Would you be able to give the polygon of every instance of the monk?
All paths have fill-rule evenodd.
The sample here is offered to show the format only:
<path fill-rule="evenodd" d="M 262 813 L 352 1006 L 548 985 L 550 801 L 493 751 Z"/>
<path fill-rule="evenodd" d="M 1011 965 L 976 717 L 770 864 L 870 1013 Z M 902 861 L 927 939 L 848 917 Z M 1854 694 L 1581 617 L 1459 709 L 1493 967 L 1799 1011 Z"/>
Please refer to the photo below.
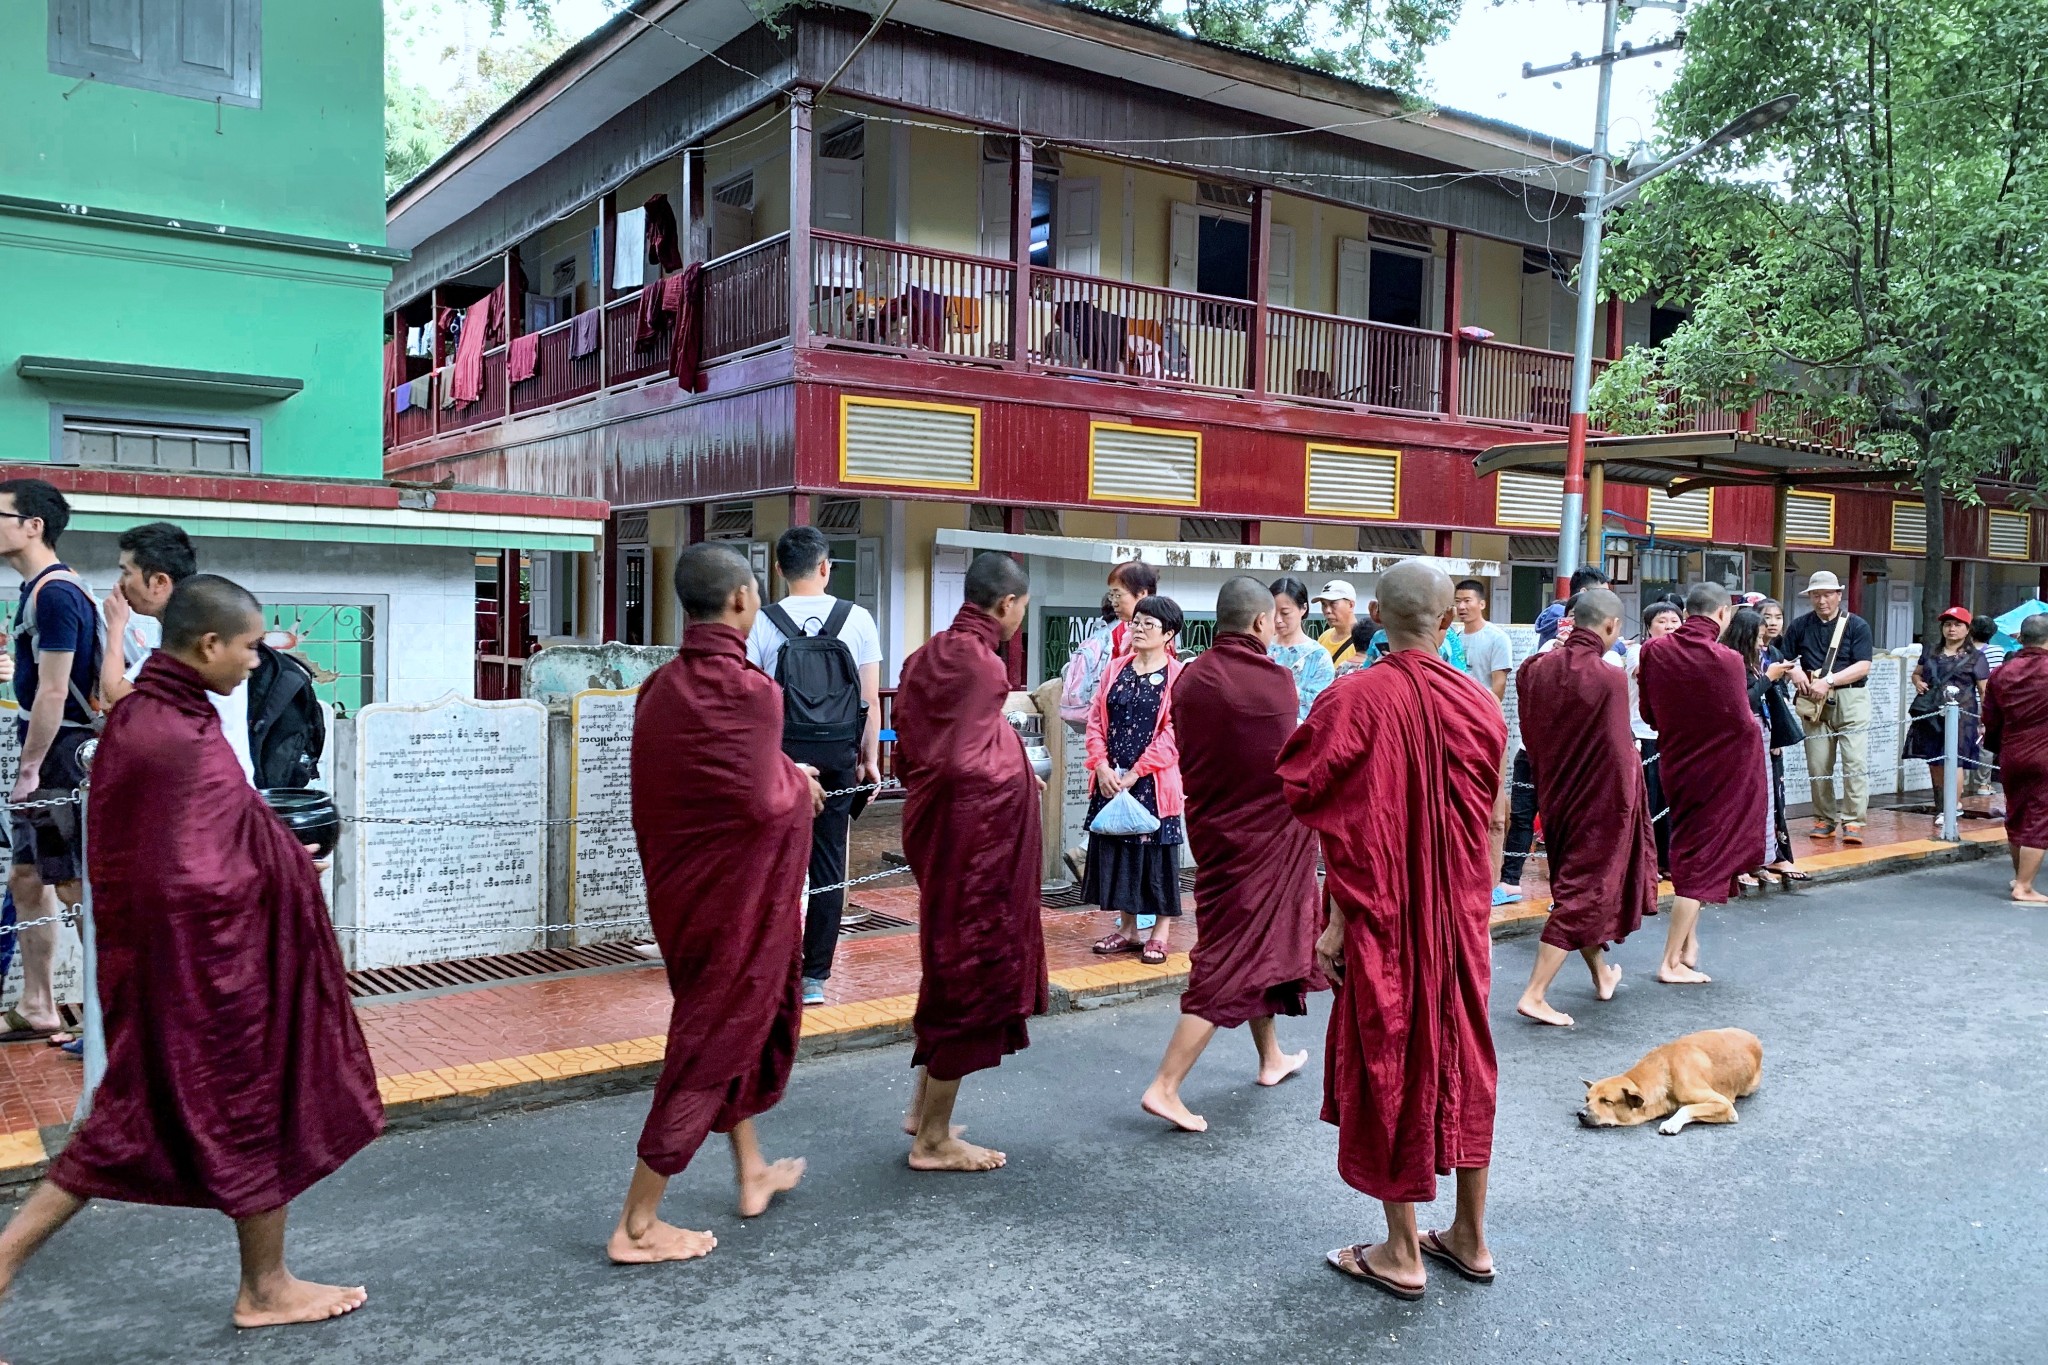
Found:
<path fill-rule="evenodd" d="M 1559 648 L 1527 658 L 1516 680 L 1523 745 L 1530 757 L 1551 864 L 1552 903 L 1528 983 L 1516 1008 L 1521 1015 L 1541 1023 L 1570 1028 L 1574 1020 L 1548 1003 L 1547 991 L 1571 951 L 1580 953 L 1591 971 L 1596 1000 L 1611 1000 L 1623 972 L 1605 959 L 1605 946 L 1623 942 L 1657 906 L 1659 880 L 1646 783 L 1633 736 L 1626 673 L 1609 662 L 1622 625 L 1622 603 L 1611 590 L 1595 587 L 1578 594 Z"/>
<path fill-rule="evenodd" d="M 92 1198 L 218 1210 L 236 1221 L 241 1277 L 231 1319 L 241 1329 L 319 1321 L 349 1313 L 366 1302 L 366 1289 L 300 1281 L 285 1268 L 283 1249 L 289 1203 L 376 1138 L 384 1121 L 371 1061 L 351 1004 L 345 971 L 313 860 L 247 781 L 208 695 L 228 696 L 255 670 L 264 622 L 257 599 L 225 578 L 200 573 L 180 581 L 161 613 L 162 643 L 109 718 L 93 768 L 88 807 L 100 993 L 107 1038 L 106 1071 L 89 1110 L 48 1173 L 0 1234 L 0 1291 L 32 1253 Z"/>
<path fill-rule="evenodd" d="M 1687 619 L 1676 632 L 1644 643 L 1638 668 L 1640 708 L 1645 723 L 1658 732 L 1660 776 L 1671 814 L 1669 870 L 1675 896 L 1658 981 L 1670 984 L 1705 984 L 1712 978 L 1699 970 L 1698 923 L 1702 905 L 1726 903 L 1741 872 L 1769 863 L 1770 787 L 1758 722 L 1748 700 L 1746 667 L 1740 656 L 1717 638 L 1733 610 L 1727 589 L 1711 582 L 1694 585 L 1686 596 Z"/>
<path fill-rule="evenodd" d="M 919 888 L 920 987 L 913 1022 L 917 1083 L 904 1125 L 913 1138 L 907 1163 L 913 1170 L 979 1172 L 1004 1166 L 1004 1152 L 964 1142 L 951 1120 L 962 1078 L 1028 1046 L 1027 1020 L 1049 1008 L 1049 986 L 1040 907 L 1040 782 L 1003 710 L 1009 689 L 1001 649 L 1026 619 L 1030 582 L 1019 564 L 1004 554 L 978 554 L 965 576 L 965 602 L 952 623 L 904 661 L 896 701 L 896 771 L 905 788 L 903 846 Z"/>
<path fill-rule="evenodd" d="M 2048 903 L 2048 898 L 2034 886 L 2048 848 L 2048 613 L 2025 617 L 2019 632 L 2020 649 L 1993 672 L 1983 710 L 1984 747 L 1995 753 L 2007 798 L 2006 829 L 2015 872 L 2011 888 L 2012 900 L 2024 903 Z"/>
<path fill-rule="evenodd" d="M 1489 1024 L 1491 878 L 1505 840 L 1507 804 L 1501 776 L 1507 729 L 1492 694 L 1436 655 L 1454 611 L 1452 580 L 1434 566 L 1408 561 L 1381 575 L 1373 614 L 1387 634 L 1389 651 L 1373 668 L 1336 680 L 1281 750 L 1279 776 L 1295 815 L 1320 834 L 1334 914 L 1315 947 L 1320 968 L 1337 984 L 1327 1040 L 1323 1118 L 1339 1127 L 1338 1171 L 1347 1184 L 1384 1203 L 1387 1240 L 1339 1248 L 1325 1258 L 1340 1272 L 1405 1301 L 1424 1297 L 1426 1255 L 1468 1279 L 1489 1282 L 1495 1274 L 1483 1227 L 1498 1074 Z M 1457 1174 L 1456 1216 L 1449 1230 L 1418 1235 L 1414 1204 L 1436 1199 L 1438 1175 Z"/>
<path fill-rule="evenodd" d="M 765 1161 L 752 1120 L 778 1103 L 787 1085 L 801 1028 L 801 903 L 813 818 L 824 802 L 815 773 L 784 756 L 781 690 L 746 657 L 746 640 L 760 605 L 755 579 L 745 559 L 719 544 L 700 543 L 678 553 L 673 580 L 686 623 L 678 656 L 654 671 L 640 689 L 631 748 L 631 808 L 654 934 L 660 947 L 673 999 L 663 1063 L 622 1213 L 606 1249 L 613 1263 L 635 1264 L 701 1258 L 717 1245 L 713 1234 L 673 1227 L 657 1216 L 667 1186 L 713 1131 L 729 1135 L 741 1217 L 755 1217 L 802 1178 L 803 1160 Z"/>
<path fill-rule="evenodd" d="M 1194 891 L 1199 928 L 1178 1024 L 1141 1106 L 1184 1131 L 1205 1132 L 1207 1123 L 1183 1104 L 1179 1088 L 1216 1032 L 1248 1023 L 1259 1060 L 1257 1084 L 1274 1087 L 1303 1068 L 1309 1054 L 1281 1052 L 1273 1018 L 1306 1014 L 1306 992 L 1327 987 L 1314 963 L 1314 944 L 1322 925 L 1314 834 L 1292 817 L 1275 770 L 1280 749 L 1296 725 L 1299 706 L 1292 673 L 1265 654 L 1273 633 L 1273 592 L 1256 578 L 1238 575 L 1222 584 L 1217 599 L 1217 633 L 1212 647 L 1188 664 L 1174 685 L 1174 720 L 1185 792 L 1187 831 L 1198 861 Z"/>

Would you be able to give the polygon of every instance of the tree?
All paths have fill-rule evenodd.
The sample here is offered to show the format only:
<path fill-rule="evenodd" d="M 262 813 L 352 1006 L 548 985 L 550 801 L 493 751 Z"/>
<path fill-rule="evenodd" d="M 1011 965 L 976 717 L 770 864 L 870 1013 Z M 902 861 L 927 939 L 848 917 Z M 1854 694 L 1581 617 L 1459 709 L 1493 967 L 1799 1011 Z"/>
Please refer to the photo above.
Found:
<path fill-rule="evenodd" d="M 2048 187 L 2042 175 L 2048 128 L 2048 5 L 1992 0 L 1813 0 L 1708 0 L 1690 12 L 1686 64 L 1661 104 L 1661 124 L 1678 146 L 1704 137 L 1759 100 L 1787 91 L 1802 97 L 1790 118 L 1653 185 L 1614 224 L 1600 282 L 1604 293 L 1691 300 L 1691 316 L 1661 347 L 1612 368 L 1597 389 L 1595 419 L 1647 430 L 1670 424 L 1669 399 L 1742 403 L 1785 389 L 1833 424 L 1829 433 L 1891 458 L 1918 484 L 1927 506 L 1922 638 L 1938 639 L 1934 618 L 1948 603 L 1942 493 L 1974 502 L 1983 479 L 2035 498 L 2048 468 L 2048 333 L 2038 317 L 2048 294 Z"/>
<path fill-rule="evenodd" d="M 407 81 L 387 56 L 385 102 L 387 194 L 410 181 L 528 83 L 540 71 L 570 46 L 571 40 L 555 27 L 546 0 L 461 0 L 490 18 L 487 33 L 445 46 L 439 55 L 444 66 L 451 66 L 458 74 L 439 96 L 421 84 Z M 406 36 L 418 6 L 393 6 L 386 11 L 386 53 L 411 40 Z M 501 27 L 510 5 L 530 21 L 531 35 L 514 38 Z"/>
<path fill-rule="evenodd" d="M 1263 0 L 1094 0 L 1095 6 L 1112 13 L 1169 27 L 1197 38 L 1379 84 L 1407 94 L 1416 90 L 1425 49 L 1445 36 L 1462 5 L 1459 0 Z"/>

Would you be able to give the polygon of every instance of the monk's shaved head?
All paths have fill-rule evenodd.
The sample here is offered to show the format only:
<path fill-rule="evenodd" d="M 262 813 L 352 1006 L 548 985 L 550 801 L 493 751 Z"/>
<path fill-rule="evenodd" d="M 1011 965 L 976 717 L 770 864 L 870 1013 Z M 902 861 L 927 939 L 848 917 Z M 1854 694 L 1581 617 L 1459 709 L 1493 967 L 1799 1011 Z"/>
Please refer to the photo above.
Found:
<path fill-rule="evenodd" d="M 1247 575 L 1239 575 L 1227 580 L 1219 589 L 1216 608 L 1217 627 L 1220 632 L 1250 633 L 1257 616 L 1274 610 L 1274 593 L 1257 579 Z"/>
<path fill-rule="evenodd" d="M 1727 607 L 1731 600 L 1728 590 L 1720 584 L 1712 582 L 1701 582 L 1691 586 L 1684 601 L 1688 616 L 1701 617 L 1711 616 Z"/>
<path fill-rule="evenodd" d="M 964 596 L 967 601 L 983 609 L 993 609 L 1004 597 L 1021 596 L 1029 592 L 1029 577 L 1023 567 L 1010 555 L 993 551 L 986 551 L 977 555 L 970 565 L 965 581 Z"/>
<path fill-rule="evenodd" d="M 724 545 L 706 542 L 687 546 L 678 553 L 673 576 L 675 591 L 687 619 L 698 622 L 715 621 L 724 615 L 736 592 L 755 580 L 751 566 L 739 554 Z"/>
<path fill-rule="evenodd" d="M 177 583 L 161 615 L 162 646 L 173 653 L 184 654 L 194 649 L 208 634 L 227 640 L 261 627 L 261 606 L 257 599 L 240 585 L 214 574 L 194 574 Z"/>
<path fill-rule="evenodd" d="M 1598 631 L 1606 622 L 1621 618 L 1623 608 L 1619 597 L 1609 589 L 1594 587 L 1582 591 L 1576 599 L 1572 614 L 1575 628 L 1584 628 L 1590 631 Z"/>
<path fill-rule="evenodd" d="M 2027 616 L 2022 623 L 2018 637 L 2023 647 L 2048 647 L 2048 613 L 2039 613 Z"/>
<path fill-rule="evenodd" d="M 1376 591 L 1381 623 L 1389 635 L 1422 636 L 1435 633 L 1444 615 L 1452 610 L 1454 599 L 1453 583 L 1447 574 L 1436 566 L 1416 561 L 1403 561 L 1379 576 Z"/>

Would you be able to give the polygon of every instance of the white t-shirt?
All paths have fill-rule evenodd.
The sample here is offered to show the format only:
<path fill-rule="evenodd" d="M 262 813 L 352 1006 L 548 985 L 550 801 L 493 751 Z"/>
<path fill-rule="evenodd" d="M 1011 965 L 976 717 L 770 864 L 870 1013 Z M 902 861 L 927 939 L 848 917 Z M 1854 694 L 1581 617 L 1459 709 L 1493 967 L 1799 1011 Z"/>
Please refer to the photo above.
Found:
<path fill-rule="evenodd" d="M 1462 640 L 1469 674 L 1483 686 L 1491 690 L 1493 671 L 1513 672 L 1512 645 L 1507 633 L 1491 623 L 1484 623 L 1479 631 L 1463 633 Z"/>
<path fill-rule="evenodd" d="M 882 652 L 878 629 L 873 617 L 864 607 L 854 604 L 837 635 L 851 651 L 857 668 L 882 662 Z M 785 597 L 775 604 L 783 610 L 800 630 L 810 634 L 814 624 L 820 632 L 840 600 L 826 594 Z M 757 616 L 748 639 L 747 652 L 749 660 L 773 676 L 777 657 L 786 638 L 763 610 Z"/>
<path fill-rule="evenodd" d="M 250 784 L 254 785 L 254 766 L 249 744 L 248 685 L 246 678 L 231 694 L 224 696 L 208 690 L 207 696 L 217 712 L 223 733 Z M 127 664 L 125 676 L 132 684 L 149 656 L 161 644 L 161 625 L 156 618 L 138 615 L 132 614 L 122 641 L 124 659 Z"/>
<path fill-rule="evenodd" d="M 1628 644 L 1626 658 L 1626 668 L 1632 732 L 1638 740 L 1658 740 L 1658 732 L 1644 721 L 1640 708 L 1639 671 L 1643 641 L 1639 640 Z"/>

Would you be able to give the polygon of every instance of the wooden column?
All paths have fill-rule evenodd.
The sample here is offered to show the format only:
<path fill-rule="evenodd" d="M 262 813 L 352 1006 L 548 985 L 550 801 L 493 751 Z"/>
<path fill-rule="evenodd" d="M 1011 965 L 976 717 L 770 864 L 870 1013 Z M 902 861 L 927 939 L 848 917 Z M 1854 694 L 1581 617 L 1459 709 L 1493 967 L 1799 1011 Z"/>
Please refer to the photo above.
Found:
<path fill-rule="evenodd" d="M 1603 537 L 1604 527 L 1604 462 L 1589 460 L 1586 465 L 1587 489 L 1586 499 L 1587 523 L 1582 543 L 1585 548 L 1586 563 L 1605 570 Z"/>
<path fill-rule="evenodd" d="M 681 155 L 681 180 L 678 222 L 679 249 L 685 266 L 697 261 L 695 226 L 699 216 L 698 203 L 698 169 L 694 151 L 686 148 Z"/>
<path fill-rule="evenodd" d="M 600 311 L 599 342 L 599 377 L 600 389 L 609 385 L 609 314 L 606 308 L 612 297 L 612 264 L 616 248 L 616 194 L 607 192 L 599 201 L 599 248 L 597 266 L 599 275 L 594 293 L 597 307 Z"/>
<path fill-rule="evenodd" d="M 1773 510 L 1771 596 L 1782 604 L 1787 602 L 1788 572 L 1787 525 L 1790 489 L 1787 484 L 1780 482 L 1773 486 Z M 1792 614 L 1788 609 L 1786 614 L 1788 622 Z"/>
<path fill-rule="evenodd" d="M 1262 533 L 1262 528 L 1260 520 L 1256 518 L 1246 518 L 1240 520 L 1241 530 L 1241 543 L 1247 546 L 1257 546 L 1261 543 Z"/>
<path fill-rule="evenodd" d="M 1844 599 L 1845 609 L 1853 614 L 1862 614 L 1863 580 L 1863 557 L 1858 555 L 1850 555 L 1848 559 L 1847 580 L 1844 586 Z"/>
<path fill-rule="evenodd" d="M 1028 365 L 1031 348 L 1032 297 L 1031 274 L 1031 244 L 1034 179 L 1034 152 L 1029 139 L 1021 135 L 1016 138 L 1012 169 L 1012 257 L 1014 276 L 1012 291 L 1010 348 L 1012 367 L 1023 368 Z"/>
<path fill-rule="evenodd" d="M 501 286 L 504 302 L 504 340 L 507 344 L 523 331 L 523 297 L 514 297 L 513 284 L 521 265 L 520 253 L 516 246 L 503 253 L 502 262 L 503 282 Z"/>
<path fill-rule="evenodd" d="M 812 524 L 811 507 L 811 498 L 809 494 L 801 491 L 796 491 L 788 495 L 788 525 L 791 529 L 801 526 L 808 526 Z"/>
<path fill-rule="evenodd" d="M 1444 308 L 1446 340 L 1444 344 L 1441 392 L 1442 412 L 1454 416 L 1460 411 L 1462 370 L 1459 330 L 1462 324 L 1463 273 L 1462 265 L 1461 235 L 1455 231 L 1447 231 Z"/>
<path fill-rule="evenodd" d="M 430 397 L 430 431 L 438 435 L 440 427 L 441 396 L 440 390 L 446 379 L 440 373 L 443 363 L 444 350 L 442 329 L 440 323 L 440 288 L 437 284 L 429 294 L 430 372 L 432 383 Z"/>
<path fill-rule="evenodd" d="M 700 502 L 688 506 L 687 543 L 692 544 L 703 543 L 707 537 L 707 521 L 708 505 Z"/>
<path fill-rule="evenodd" d="M 1950 582 L 1949 605 L 1965 604 L 1967 595 L 1967 562 L 1960 559 L 1950 560 Z"/>
<path fill-rule="evenodd" d="M 1004 528 L 1006 534 L 1024 534 L 1026 530 L 1026 512 L 1024 508 L 1017 506 L 1006 507 L 1004 514 Z"/>
<path fill-rule="evenodd" d="M 1452 556 L 1454 532 L 1447 529 L 1437 529 L 1433 535 L 1433 554 L 1440 558 L 1447 558 Z"/>
<path fill-rule="evenodd" d="M 813 91 L 800 87 L 790 92 L 790 169 L 789 246 L 790 322 L 792 347 L 808 345 L 813 298 L 812 275 L 812 188 L 814 168 L 812 117 Z"/>
<path fill-rule="evenodd" d="M 1270 269 L 1272 193 L 1262 185 L 1253 190 L 1253 218 L 1250 236 L 1249 285 L 1253 305 L 1251 334 L 1247 339 L 1248 385 L 1255 394 L 1267 393 L 1269 381 L 1269 273 Z"/>
<path fill-rule="evenodd" d="M 1611 361 L 1620 358 L 1623 352 L 1623 334 L 1625 318 L 1623 301 L 1617 296 L 1611 296 L 1605 301 L 1607 332 L 1606 338 L 1605 357 Z"/>

